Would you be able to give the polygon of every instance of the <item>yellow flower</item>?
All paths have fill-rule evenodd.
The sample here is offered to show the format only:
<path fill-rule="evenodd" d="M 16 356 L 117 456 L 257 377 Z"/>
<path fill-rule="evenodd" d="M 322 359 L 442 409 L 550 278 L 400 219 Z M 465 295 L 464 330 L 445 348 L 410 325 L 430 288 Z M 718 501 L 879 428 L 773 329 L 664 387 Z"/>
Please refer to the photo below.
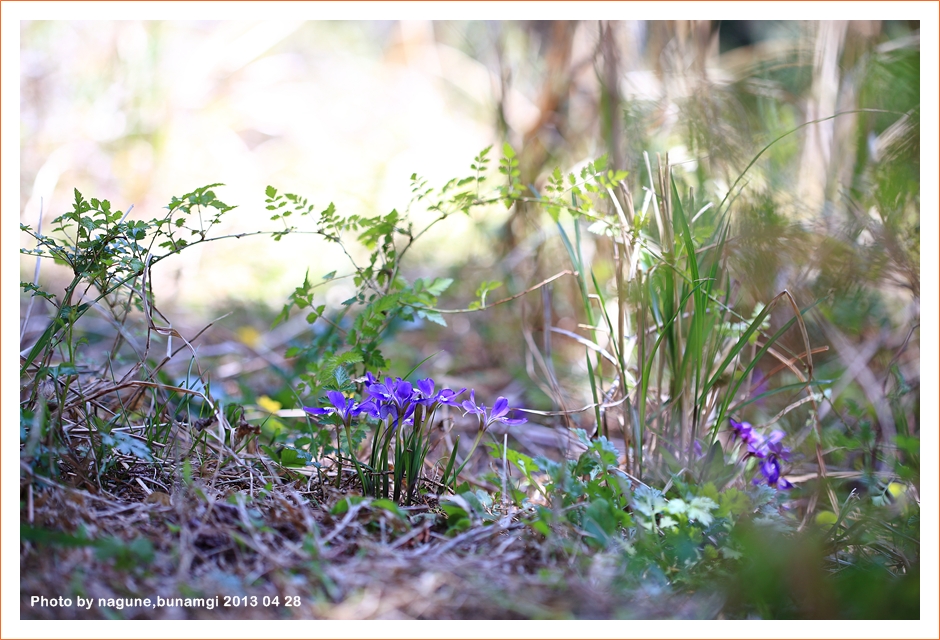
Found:
<path fill-rule="evenodd" d="M 263 395 L 257 398 L 257 404 L 263 409 L 271 413 L 277 413 L 282 407 L 281 403 L 278 402 L 265 395 Z"/>
<path fill-rule="evenodd" d="M 253 327 L 249 326 L 241 326 L 235 332 L 236 336 L 241 342 L 250 347 L 254 348 L 260 343 L 261 333 Z"/>

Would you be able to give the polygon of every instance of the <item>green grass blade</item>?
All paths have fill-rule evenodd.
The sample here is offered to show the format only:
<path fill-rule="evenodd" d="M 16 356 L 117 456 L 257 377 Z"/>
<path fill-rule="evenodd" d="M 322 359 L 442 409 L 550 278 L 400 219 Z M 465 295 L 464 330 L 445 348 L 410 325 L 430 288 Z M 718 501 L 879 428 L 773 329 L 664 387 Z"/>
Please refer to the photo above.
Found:
<path fill-rule="evenodd" d="M 591 363 L 589 350 L 586 347 L 585 352 L 589 380 L 592 394 L 596 424 L 596 433 L 607 437 L 606 426 L 601 424 L 601 418 L 598 394 L 594 376 L 594 370 Z"/>

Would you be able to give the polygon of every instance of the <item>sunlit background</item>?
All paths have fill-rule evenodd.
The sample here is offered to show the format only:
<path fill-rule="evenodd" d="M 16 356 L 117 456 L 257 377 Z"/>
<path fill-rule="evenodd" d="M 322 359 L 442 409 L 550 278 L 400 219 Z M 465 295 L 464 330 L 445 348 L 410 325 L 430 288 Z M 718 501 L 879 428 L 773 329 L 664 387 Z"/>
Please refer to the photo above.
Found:
<path fill-rule="evenodd" d="M 736 236 L 728 251 L 743 314 L 787 288 L 804 304 L 824 298 L 810 328 L 814 344 L 830 348 L 816 363 L 831 372 L 838 407 L 859 406 L 891 436 L 894 409 L 920 433 L 920 22 L 903 20 L 807 21 L 428 21 L 24 21 L 20 26 L 20 222 L 48 232 L 53 218 L 70 209 L 74 188 L 144 220 L 160 217 L 170 199 L 212 182 L 221 201 L 235 206 L 215 235 L 282 229 L 265 211 L 266 186 L 306 196 L 318 211 L 333 202 L 341 215 L 376 215 L 410 206 L 412 173 L 436 186 L 465 175 L 478 151 L 507 141 L 519 152 L 522 182 L 537 192 L 554 166 L 568 171 L 602 154 L 625 170 L 639 202 L 660 159 L 669 158 L 678 177 L 716 204 L 747 167 L 743 188 L 733 202 Z M 224 336 L 207 336 L 200 355 L 221 356 L 216 378 L 230 383 L 223 391 L 286 406 L 294 397 L 268 380 L 241 389 L 231 381 L 283 362 L 288 339 L 270 331 L 270 321 L 304 277 L 351 270 L 340 247 L 302 233 L 279 240 L 258 236 L 201 244 L 161 263 L 152 276 L 159 307 L 186 336 L 233 309 Z M 533 408 L 551 409 L 558 396 L 576 407 L 590 402 L 583 345 L 549 339 L 550 329 L 584 330 L 575 281 L 563 281 L 478 317 L 453 316 L 447 329 L 433 326 L 388 337 L 400 374 L 431 355 L 433 369 Z M 482 280 L 504 280 L 498 296 L 516 293 L 570 266 L 552 221 L 540 210 L 491 206 L 449 219 L 417 243 L 405 268 L 408 279 L 438 275 L 456 278 L 441 306 L 464 307 Z M 603 287 L 613 287 L 612 242 L 584 231 L 583 250 Z M 59 292 L 71 275 L 46 260 L 38 279 L 48 291 Z M 36 300 L 21 350 L 44 329 L 51 306 Z M 901 408 L 888 407 L 889 373 L 899 371 L 911 395 Z M 340 280 L 317 295 L 334 310 L 355 291 L 350 281 Z M 541 351 L 558 363 L 560 388 L 545 392 L 547 377 L 533 363 Z M 533 417 L 529 454 L 545 443 L 535 431 L 562 421 Z M 749 163 L 778 136 L 838 112 L 846 115 L 809 125 L 772 145 L 752 168 Z M 37 261 L 24 255 L 20 262 L 21 281 L 33 281 Z M 892 202 L 869 197 L 878 183 L 892 186 Z M 410 210 L 419 225 L 433 218 L 418 203 Z M 593 414 L 574 415 L 569 426 L 590 426 Z M 298 317 L 293 337 L 310 328 Z"/>
<path fill-rule="evenodd" d="M 239 207 L 227 217 L 224 233 L 279 228 L 267 221 L 262 203 L 267 184 L 304 195 L 318 206 L 334 202 L 342 214 L 375 214 L 407 206 L 412 172 L 437 185 L 465 171 L 476 152 L 504 138 L 528 152 L 527 178 L 533 182 L 551 162 L 566 168 L 609 149 L 618 164 L 634 169 L 640 152 L 671 152 L 672 162 L 681 162 L 690 152 L 683 136 L 687 121 L 750 106 L 734 91 L 767 96 L 776 113 L 760 114 L 778 128 L 856 106 L 858 87 L 840 73 L 846 63 L 839 56 L 859 56 L 881 41 L 881 48 L 910 46 L 912 24 L 864 21 L 848 23 L 751 22 L 740 23 L 692 22 L 425 22 L 33 21 L 21 25 L 21 221 L 36 226 L 42 210 L 46 222 L 69 208 L 74 187 L 145 220 L 158 216 L 171 197 L 219 181 L 218 197 Z M 293 237 L 276 244 L 262 237 L 195 247 L 174 264 L 164 264 L 154 281 L 165 304 L 205 305 L 208 301 L 235 297 L 277 306 L 308 270 L 326 272 L 342 257 L 335 248 L 312 244 L 309 238 Z M 790 207 L 793 216 L 815 217 L 831 182 L 852 168 L 845 159 L 855 153 L 854 117 L 812 127 L 800 145 L 799 206 Z M 455 220 L 427 243 L 441 267 L 456 263 L 479 247 L 471 222 Z M 748 116 L 741 116 L 739 130 L 713 131 L 696 153 L 719 152 L 745 163 L 752 144 L 736 146 L 737 138 L 748 137 Z M 773 63 L 782 67 L 773 81 L 750 77 Z M 609 118 L 611 86 L 627 117 Z M 485 225 L 495 229 L 506 217 L 505 212 L 490 212 Z M 32 273 L 32 263 L 24 260 L 23 274 Z"/>
<path fill-rule="evenodd" d="M 408 204 L 411 173 L 418 172 L 434 184 L 464 171 L 475 154 L 494 140 L 493 115 L 499 80 L 481 63 L 463 50 L 498 36 L 493 25 L 434 25 L 429 22 L 127 22 L 38 22 L 22 24 L 22 220 L 37 224 L 41 205 L 48 219 L 68 208 L 75 187 L 89 197 L 105 198 L 145 219 L 158 216 L 171 197 L 219 181 L 218 197 L 239 208 L 229 215 L 223 232 L 277 229 L 264 215 L 264 189 L 268 184 L 303 194 L 322 207 L 333 201 L 342 214 L 377 214 Z M 324 270 L 342 254 L 301 238 L 289 238 L 276 245 L 266 238 L 198 247 L 156 278 L 159 292 L 189 304 L 225 297 L 248 298 L 277 306 L 308 269 Z M 438 253 L 441 260 L 459 258 L 465 243 L 454 243 L 450 251 Z"/>
<path fill-rule="evenodd" d="M 410 206 L 412 173 L 437 186 L 466 173 L 479 150 L 506 140 L 519 150 L 523 182 L 538 191 L 555 165 L 566 171 L 605 152 L 614 166 L 629 170 L 639 198 L 650 181 L 645 159 L 668 158 L 678 172 L 719 199 L 759 151 L 777 136 L 814 119 L 873 105 L 891 113 L 851 113 L 812 125 L 774 145 L 746 175 L 747 192 L 738 204 L 745 236 L 756 233 L 758 242 L 738 256 L 747 304 L 768 300 L 785 288 L 818 289 L 834 278 L 845 286 L 847 310 L 859 305 L 841 272 L 879 283 L 884 301 L 876 313 L 896 328 L 883 344 L 899 347 L 919 312 L 917 211 L 904 214 L 883 238 L 875 227 L 845 240 L 856 249 L 843 251 L 835 240 L 809 249 L 806 232 L 836 237 L 853 216 L 851 189 L 864 189 L 871 163 L 893 154 L 919 152 L 919 23 L 880 21 L 130 21 L 34 21 L 21 23 L 21 222 L 37 227 L 69 209 L 75 188 L 146 221 L 161 215 L 170 198 L 214 182 L 219 199 L 236 206 L 214 235 L 282 229 L 264 210 L 265 186 L 304 195 L 319 210 L 334 202 L 341 215 L 376 215 Z M 152 275 L 157 304 L 173 321 L 194 327 L 242 304 L 250 317 L 227 321 L 261 331 L 306 274 L 349 273 L 349 262 L 337 246 L 310 235 L 293 235 L 276 242 L 264 235 L 199 244 L 161 263 Z M 417 245 L 406 266 L 408 276 L 457 275 L 447 306 L 464 306 L 478 282 L 497 278 L 517 292 L 557 272 L 566 258 L 543 213 L 489 207 L 437 226 Z M 569 283 L 559 283 L 555 304 L 559 327 L 575 330 L 578 304 Z M 480 355 L 483 338 L 460 315 L 451 322 L 468 359 Z M 70 275 L 49 261 L 42 263 L 39 282 L 55 293 Z M 351 281 L 341 280 L 318 295 L 334 309 L 352 294 Z M 883 245 L 888 267 L 866 275 L 864 252 Z M 516 324 L 527 311 L 517 306 L 490 314 L 487 324 Z M 860 337 L 877 330 L 873 312 L 852 330 Z M 35 259 L 22 257 L 21 280 L 34 279 Z M 431 218 L 416 205 L 410 212 L 418 224 Z M 774 210 L 773 222 L 747 213 Z M 588 236 L 584 251 L 594 252 L 596 237 Z M 518 341 L 518 328 L 499 338 Z M 758 218 L 771 227 L 748 227 Z"/>

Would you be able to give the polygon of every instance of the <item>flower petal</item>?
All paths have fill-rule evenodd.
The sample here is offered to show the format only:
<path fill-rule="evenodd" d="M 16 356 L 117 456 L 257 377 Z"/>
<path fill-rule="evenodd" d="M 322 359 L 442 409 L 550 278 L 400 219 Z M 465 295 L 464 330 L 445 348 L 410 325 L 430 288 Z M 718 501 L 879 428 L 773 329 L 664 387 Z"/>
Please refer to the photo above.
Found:
<path fill-rule="evenodd" d="M 496 419 L 505 415 L 509 412 L 509 402 L 505 397 L 499 396 L 493 407 L 491 413 L 491 419 Z"/>
<path fill-rule="evenodd" d="M 395 400 L 401 405 L 412 401 L 414 390 L 410 382 L 404 380 L 398 379 L 395 387 L 394 396 Z"/>
<path fill-rule="evenodd" d="M 365 413 L 373 417 L 378 418 L 379 416 L 379 411 L 377 405 L 373 401 L 369 400 L 358 404 L 352 411 L 351 415 L 358 415 Z"/>
<path fill-rule="evenodd" d="M 417 387 L 424 399 L 431 399 L 434 395 L 435 381 L 429 378 L 417 380 Z"/>
<path fill-rule="evenodd" d="M 346 414 L 347 404 L 346 398 L 342 392 L 338 391 L 328 391 L 327 395 L 330 401 L 337 410 L 342 414 Z"/>
<path fill-rule="evenodd" d="M 317 407 L 303 407 L 303 410 L 308 413 L 316 415 L 323 415 L 328 414 L 332 412 L 330 409 L 326 409 Z"/>

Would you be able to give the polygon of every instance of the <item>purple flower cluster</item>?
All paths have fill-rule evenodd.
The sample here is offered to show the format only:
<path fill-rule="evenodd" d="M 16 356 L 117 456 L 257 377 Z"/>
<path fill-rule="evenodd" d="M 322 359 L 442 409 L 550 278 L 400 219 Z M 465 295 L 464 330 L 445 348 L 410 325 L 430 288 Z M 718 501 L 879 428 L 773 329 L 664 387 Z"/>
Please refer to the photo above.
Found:
<path fill-rule="evenodd" d="M 464 415 L 473 414 L 478 416 L 482 431 L 497 421 L 512 426 L 526 423 L 526 418 L 510 418 L 509 401 L 504 397 L 499 397 L 491 409 L 475 403 L 474 390 L 470 390 L 470 399 L 459 403 L 455 398 L 467 390 L 454 391 L 448 388 L 437 390 L 434 380 L 430 378 L 421 379 L 414 385 L 404 379 L 386 377 L 383 382 L 367 372 L 365 383 L 366 399 L 359 403 L 347 398 L 340 391 L 330 391 L 326 394 L 333 407 L 303 407 L 306 412 L 316 415 L 336 414 L 347 424 L 354 417 L 364 414 L 380 420 L 389 420 L 393 431 L 400 425 L 414 425 L 415 415 L 417 407 L 424 407 L 424 416 L 430 415 L 440 404 L 464 409 Z"/>
<path fill-rule="evenodd" d="M 782 440 L 786 434 L 781 430 L 774 430 L 767 436 L 760 434 L 748 422 L 739 422 L 729 418 L 732 432 L 732 442 L 740 438 L 741 442 L 747 446 L 745 457 L 755 457 L 759 459 L 759 470 L 769 486 L 784 489 L 790 489 L 793 485 L 781 476 L 781 460 L 786 461 L 790 458 L 790 449 L 782 445 Z M 760 478 L 754 478 L 753 483 L 758 485 Z"/>
<path fill-rule="evenodd" d="M 455 398 L 467 389 L 462 389 L 456 392 L 446 387 L 435 393 L 436 384 L 432 378 L 417 380 L 416 387 L 404 379 L 386 377 L 382 383 L 370 373 L 366 373 L 366 389 L 369 399 L 362 405 L 370 416 L 381 420 L 390 419 L 393 430 L 400 425 L 413 425 L 416 407 L 426 407 L 425 412 L 430 413 L 440 405 L 459 406 Z"/>

